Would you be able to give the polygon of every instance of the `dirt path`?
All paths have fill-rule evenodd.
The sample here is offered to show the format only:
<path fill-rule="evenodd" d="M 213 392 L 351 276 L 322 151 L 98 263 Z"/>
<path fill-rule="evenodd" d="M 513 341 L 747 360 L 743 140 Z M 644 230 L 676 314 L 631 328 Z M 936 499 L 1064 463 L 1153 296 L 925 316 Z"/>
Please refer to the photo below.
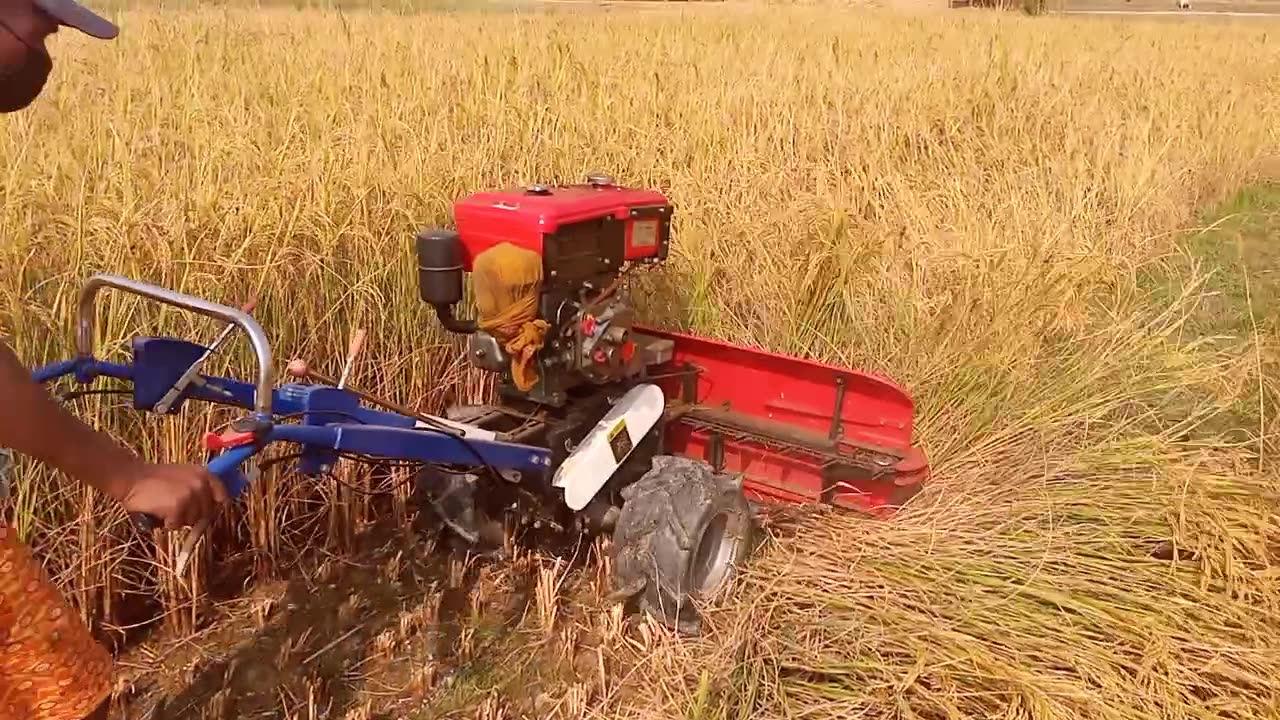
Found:
<path fill-rule="evenodd" d="M 656 13 L 667 12 L 699 12 L 722 13 L 729 11 L 773 7 L 772 3 L 743 0 L 718 0 L 710 2 L 667 0 L 533 0 L 533 4 L 547 8 L 562 8 L 576 12 L 586 10 L 646 12 Z M 831 4 L 848 8 L 887 9 L 904 12 L 940 12 L 948 9 L 948 0 L 846 0 Z M 798 3 L 797 7 L 822 4 L 821 3 Z"/>
<path fill-rule="evenodd" d="M 1188 18 L 1199 17 L 1280 18 L 1280 12 L 1276 11 L 1199 10 L 1118 10 L 1067 10 L 1055 12 L 1055 14 L 1068 15 L 1115 16 L 1128 16 L 1179 17 Z"/>
<path fill-rule="evenodd" d="M 1179 9 L 1175 0 L 1049 0 L 1049 14 L 1072 15 L 1169 17 L 1190 19 L 1211 17 L 1230 18 L 1280 18 L 1280 0 L 1193 0 L 1190 9 Z M 550 9 L 562 9 L 578 12 L 591 10 L 605 12 L 723 12 L 734 9 L 765 7 L 766 3 L 725 1 L 709 2 L 683 2 L 667 0 L 534 0 L 534 5 Z M 849 0 L 839 5 L 851 8 L 882 9 L 906 13 L 926 13 L 970 9 L 962 6 L 968 0 Z"/>
<path fill-rule="evenodd" d="M 1280 17 L 1280 0 L 1191 0 L 1188 9 L 1179 9 L 1176 0 L 1049 0 L 1049 8 L 1054 14 L 1077 15 L 1126 16 L 1180 17 L 1191 18 L 1220 17 Z"/>

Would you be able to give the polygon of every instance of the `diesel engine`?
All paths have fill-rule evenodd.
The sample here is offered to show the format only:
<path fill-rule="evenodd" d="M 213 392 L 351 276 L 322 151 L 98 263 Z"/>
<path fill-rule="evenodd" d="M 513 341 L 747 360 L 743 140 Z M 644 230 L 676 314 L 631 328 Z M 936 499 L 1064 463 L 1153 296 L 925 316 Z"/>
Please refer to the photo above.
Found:
<path fill-rule="evenodd" d="M 468 336 L 468 360 L 473 366 L 502 375 L 499 390 L 503 396 L 563 407 L 574 388 L 615 382 L 636 376 L 646 367 L 669 359 L 670 342 L 633 332 L 633 309 L 625 273 L 637 265 L 663 262 L 667 256 L 673 206 L 660 192 L 616 186 L 612 179 L 595 173 L 581 184 L 530 187 L 472 194 L 457 201 L 453 206 L 456 229 L 427 229 L 415 237 L 421 299 L 432 306 L 444 328 Z M 464 297 L 463 272 L 470 273 L 475 319 L 461 319 L 454 310 Z"/>

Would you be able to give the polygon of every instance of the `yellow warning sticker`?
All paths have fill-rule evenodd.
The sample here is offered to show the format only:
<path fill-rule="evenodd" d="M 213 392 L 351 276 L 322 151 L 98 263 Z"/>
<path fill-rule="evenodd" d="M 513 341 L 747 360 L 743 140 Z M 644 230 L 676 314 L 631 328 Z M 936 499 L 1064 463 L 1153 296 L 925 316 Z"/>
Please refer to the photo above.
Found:
<path fill-rule="evenodd" d="M 608 442 L 616 463 L 620 463 L 628 456 L 632 449 L 632 445 L 630 436 L 626 429 L 625 417 L 619 421 L 608 433 Z"/>
<path fill-rule="evenodd" d="M 625 418 L 619 420 L 611 430 L 608 435 L 609 440 L 612 441 L 616 438 L 619 433 L 623 432 L 626 428 Z"/>

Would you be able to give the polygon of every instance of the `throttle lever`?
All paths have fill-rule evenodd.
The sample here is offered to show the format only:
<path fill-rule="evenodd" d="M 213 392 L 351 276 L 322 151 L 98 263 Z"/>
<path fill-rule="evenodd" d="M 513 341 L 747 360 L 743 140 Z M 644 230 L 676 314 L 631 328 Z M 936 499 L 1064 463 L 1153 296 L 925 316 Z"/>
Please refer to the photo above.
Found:
<path fill-rule="evenodd" d="M 344 389 L 353 369 L 357 357 L 362 350 L 366 339 L 366 331 L 362 328 L 358 328 L 353 334 L 350 340 L 348 352 L 345 364 L 341 375 L 336 385 L 339 390 Z"/>
<path fill-rule="evenodd" d="M 215 339 L 194 362 L 190 365 L 153 408 L 154 412 L 161 415 L 167 414 L 188 386 L 193 383 L 202 384 L 198 379 L 203 365 L 228 339 L 237 327 L 236 323 L 228 323 Z M 251 314 L 258 302 L 255 296 L 241 306 L 241 310 L 247 314 Z"/>

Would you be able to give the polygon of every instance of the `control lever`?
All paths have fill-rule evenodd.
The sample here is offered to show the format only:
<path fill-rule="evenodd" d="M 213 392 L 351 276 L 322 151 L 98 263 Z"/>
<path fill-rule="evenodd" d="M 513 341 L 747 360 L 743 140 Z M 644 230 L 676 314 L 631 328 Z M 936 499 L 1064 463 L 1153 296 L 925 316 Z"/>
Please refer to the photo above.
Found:
<path fill-rule="evenodd" d="M 226 483 L 226 476 L 237 471 L 241 465 L 257 452 L 255 445 L 242 445 L 229 449 L 208 461 L 208 471 L 222 482 Z M 174 572 L 179 575 L 183 574 L 200 539 L 205 535 L 213 519 L 212 515 L 207 515 L 190 528 L 179 550 L 175 564 Z M 146 513 L 131 513 L 130 517 L 141 532 L 148 533 L 160 524 L 159 519 Z M 256 464 L 250 472 L 256 476 L 258 470 Z"/>
<path fill-rule="evenodd" d="M 361 351 L 365 342 L 366 336 L 366 332 L 362 327 L 354 332 L 350 341 L 348 353 L 342 374 L 336 385 L 339 390 L 344 388 L 352 370 L 357 356 Z"/>
<path fill-rule="evenodd" d="M 237 326 L 235 323 L 229 323 L 214 341 L 205 351 L 182 375 L 153 408 L 156 414 L 166 414 L 188 386 L 194 382 L 198 385 L 205 385 L 203 379 L 199 377 L 204 362 L 225 343 Z M 256 305 L 257 301 L 255 297 L 242 306 L 241 310 L 247 314 L 252 312 Z"/>

